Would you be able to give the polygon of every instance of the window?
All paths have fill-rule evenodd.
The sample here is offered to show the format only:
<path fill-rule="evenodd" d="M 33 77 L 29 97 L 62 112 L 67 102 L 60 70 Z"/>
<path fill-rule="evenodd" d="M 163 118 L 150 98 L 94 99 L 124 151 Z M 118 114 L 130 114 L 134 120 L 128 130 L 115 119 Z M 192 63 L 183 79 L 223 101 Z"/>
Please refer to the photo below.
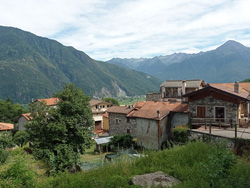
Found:
<path fill-rule="evenodd" d="M 127 129 L 127 133 L 130 134 L 131 130 L 129 129 Z"/>
<path fill-rule="evenodd" d="M 198 118 L 205 118 L 206 116 L 206 107 L 204 106 L 197 106 L 197 113 L 196 113 Z"/>
<path fill-rule="evenodd" d="M 116 118 L 115 120 L 116 124 L 119 124 L 120 123 L 120 119 Z"/>
<path fill-rule="evenodd" d="M 131 118 L 127 117 L 127 123 L 130 123 L 130 119 Z"/>

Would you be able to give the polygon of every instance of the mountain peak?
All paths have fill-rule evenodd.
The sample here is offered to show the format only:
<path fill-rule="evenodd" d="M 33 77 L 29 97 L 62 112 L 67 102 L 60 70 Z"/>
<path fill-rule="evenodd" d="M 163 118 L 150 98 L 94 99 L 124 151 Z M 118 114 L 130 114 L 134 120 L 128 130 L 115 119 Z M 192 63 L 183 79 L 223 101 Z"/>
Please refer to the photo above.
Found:
<path fill-rule="evenodd" d="M 241 51 L 241 50 L 246 48 L 245 46 L 238 42 L 233 40 L 228 40 L 228 41 L 223 44 L 224 45 L 219 46 L 216 50 L 227 52 L 237 51 Z"/>

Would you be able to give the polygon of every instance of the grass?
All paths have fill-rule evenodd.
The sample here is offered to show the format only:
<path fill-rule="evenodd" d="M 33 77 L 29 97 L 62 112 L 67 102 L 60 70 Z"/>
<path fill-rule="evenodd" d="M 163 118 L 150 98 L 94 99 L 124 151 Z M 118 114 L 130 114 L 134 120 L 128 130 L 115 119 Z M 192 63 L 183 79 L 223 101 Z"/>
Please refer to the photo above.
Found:
<path fill-rule="evenodd" d="M 182 181 L 182 183 L 174 187 L 180 188 L 202 188 L 208 187 L 221 188 L 225 187 L 230 188 L 237 187 L 241 188 L 250 187 L 250 163 L 234 155 L 232 151 L 220 144 L 216 146 L 199 142 L 193 142 L 183 146 L 176 146 L 170 150 L 154 151 L 145 151 L 146 156 L 132 160 L 128 158 L 124 158 L 118 162 L 108 164 L 101 168 L 95 169 L 74 174 L 64 173 L 60 173 L 54 176 L 48 177 L 42 175 L 45 171 L 38 172 L 36 168 L 40 168 L 40 163 L 37 163 L 32 157 L 22 153 L 19 155 L 25 155 L 26 162 L 25 163 L 30 168 L 27 168 L 35 173 L 34 187 L 58 187 L 62 188 L 93 187 L 109 187 L 137 187 L 131 184 L 132 176 L 159 171 L 162 171 L 169 174 Z M 81 161 L 90 161 L 99 158 L 100 160 L 100 155 L 93 155 L 94 147 L 93 145 L 91 148 L 87 150 L 85 155 L 82 156 Z M 4 165 L 6 167 L 0 173 L 1 174 L 12 166 L 10 159 L 14 163 L 16 159 L 11 157 Z"/>

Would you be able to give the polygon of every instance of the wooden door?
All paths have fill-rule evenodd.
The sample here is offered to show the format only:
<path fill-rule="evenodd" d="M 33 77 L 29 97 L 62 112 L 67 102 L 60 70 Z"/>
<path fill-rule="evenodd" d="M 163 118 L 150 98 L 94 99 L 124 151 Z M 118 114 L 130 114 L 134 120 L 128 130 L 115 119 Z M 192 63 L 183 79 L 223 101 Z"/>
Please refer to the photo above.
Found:
<path fill-rule="evenodd" d="M 205 118 L 206 116 L 206 107 L 204 106 L 197 106 L 197 118 Z"/>

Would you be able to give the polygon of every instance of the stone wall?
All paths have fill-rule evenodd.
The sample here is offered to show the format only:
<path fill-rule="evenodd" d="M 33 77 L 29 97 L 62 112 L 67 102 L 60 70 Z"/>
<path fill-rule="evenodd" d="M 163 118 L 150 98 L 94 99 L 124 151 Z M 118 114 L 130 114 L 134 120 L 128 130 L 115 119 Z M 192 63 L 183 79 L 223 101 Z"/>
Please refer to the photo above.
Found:
<path fill-rule="evenodd" d="M 225 115 L 226 121 L 229 121 L 231 119 L 234 121 L 232 122 L 236 122 L 238 118 L 238 105 L 231 102 L 229 102 L 212 98 L 212 96 L 207 96 L 209 97 L 202 98 L 202 99 L 190 102 L 189 103 L 190 107 L 189 108 L 191 117 L 195 117 L 197 116 L 196 112 L 197 106 L 205 106 L 206 108 L 206 117 L 209 118 L 215 118 L 215 107 L 224 107 L 225 109 Z"/>
<path fill-rule="evenodd" d="M 161 93 L 147 93 L 146 96 L 146 101 L 161 101 L 162 97 L 161 98 Z"/>
<path fill-rule="evenodd" d="M 160 134 L 158 138 L 158 121 L 156 120 L 147 119 L 141 118 L 137 118 L 137 144 L 146 148 L 147 149 L 160 149 L 163 142 L 167 140 L 168 136 L 167 131 L 167 126 L 166 126 L 168 118 L 167 117 L 160 121 L 160 128 L 159 132 Z"/>
<path fill-rule="evenodd" d="M 129 118 L 129 120 L 126 116 L 126 114 L 113 113 L 109 113 L 109 130 L 110 136 L 119 135 L 123 135 L 128 134 L 128 129 L 130 132 L 131 136 L 136 137 L 136 119 L 134 118 Z"/>
<path fill-rule="evenodd" d="M 193 140 L 198 140 L 203 142 L 207 142 L 208 141 L 215 144 L 221 143 L 223 144 L 227 144 L 225 145 L 229 148 L 234 148 L 235 144 L 235 140 L 233 139 L 220 136 L 215 135 L 211 135 L 207 133 L 203 133 L 194 131 L 188 130 L 188 139 L 192 141 Z"/>
<path fill-rule="evenodd" d="M 18 130 L 23 130 L 27 129 L 24 127 L 26 123 L 27 124 L 29 122 L 25 117 L 21 116 L 18 120 Z"/>
<path fill-rule="evenodd" d="M 173 128 L 180 125 L 187 125 L 189 120 L 188 114 L 186 113 L 175 113 L 177 112 L 173 113 L 171 123 L 171 128 Z"/>

